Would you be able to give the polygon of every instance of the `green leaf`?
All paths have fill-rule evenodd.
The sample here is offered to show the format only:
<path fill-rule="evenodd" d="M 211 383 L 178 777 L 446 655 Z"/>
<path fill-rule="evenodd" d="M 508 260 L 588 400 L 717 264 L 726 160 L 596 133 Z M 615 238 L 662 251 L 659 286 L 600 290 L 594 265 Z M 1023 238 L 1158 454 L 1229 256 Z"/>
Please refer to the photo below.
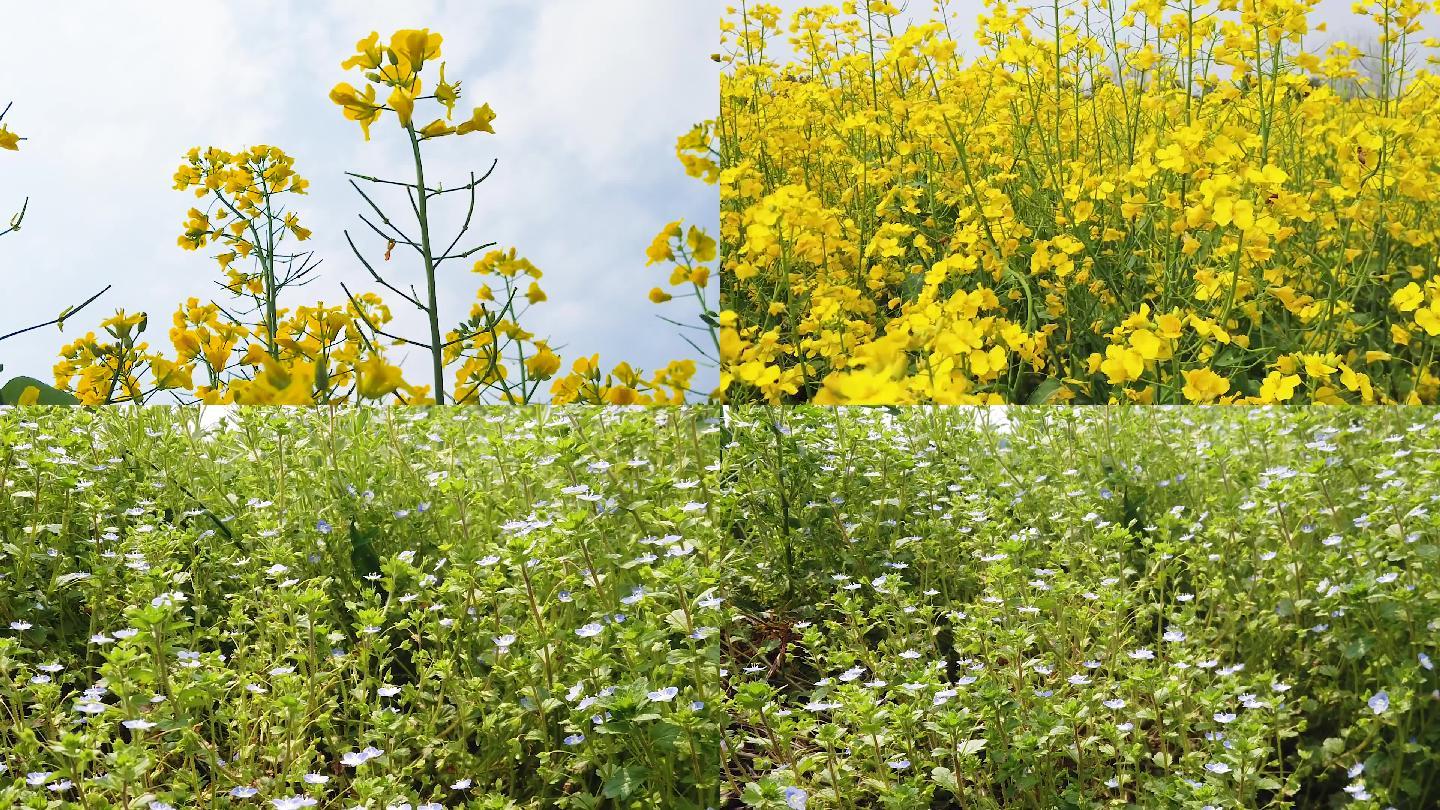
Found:
<path fill-rule="evenodd" d="M 627 799 L 637 791 L 643 784 L 648 771 L 643 767 L 634 765 L 618 768 L 611 773 L 604 783 L 602 793 L 607 798 L 623 801 Z"/>
<path fill-rule="evenodd" d="M 1027 404 L 1032 405 L 1042 405 L 1047 404 L 1052 397 L 1060 391 L 1063 385 L 1060 379 L 1052 377 L 1045 380 L 1037 386 L 1030 396 Z"/>
<path fill-rule="evenodd" d="M 0 388 L 0 405 L 15 405 L 20 403 L 22 397 L 28 389 L 35 388 L 39 395 L 32 404 L 48 406 L 70 406 L 82 404 L 76 397 L 30 377 L 21 376 L 12 379 Z"/>
<path fill-rule="evenodd" d="M 931 772 L 932 779 L 939 785 L 949 791 L 953 794 L 958 795 L 959 791 L 958 781 L 956 776 L 949 768 L 941 767 L 934 767 Z"/>
<path fill-rule="evenodd" d="M 80 572 L 64 574 L 56 579 L 55 583 L 58 588 L 63 588 L 73 584 L 87 580 L 91 578 L 90 573 Z"/>
<path fill-rule="evenodd" d="M 957 749 L 958 754 L 962 756 L 976 754 L 985 748 L 987 740 L 983 738 L 975 739 L 966 740 L 960 743 Z"/>

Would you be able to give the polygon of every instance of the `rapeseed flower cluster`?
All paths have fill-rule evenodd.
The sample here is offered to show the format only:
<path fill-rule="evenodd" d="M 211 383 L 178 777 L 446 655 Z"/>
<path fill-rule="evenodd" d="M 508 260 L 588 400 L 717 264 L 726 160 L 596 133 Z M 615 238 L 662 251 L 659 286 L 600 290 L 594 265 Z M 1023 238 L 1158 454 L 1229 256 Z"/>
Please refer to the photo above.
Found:
<path fill-rule="evenodd" d="M 190 149 L 174 176 L 176 190 L 193 192 L 197 202 L 185 216 L 177 243 L 188 251 L 212 250 L 228 301 L 189 298 L 174 312 L 169 350 L 153 347 L 141 337 L 149 321 L 144 313 L 120 313 L 102 324 L 103 336 L 91 332 L 65 346 L 53 372 L 58 389 L 85 404 L 144 402 L 165 391 L 184 402 L 307 405 L 360 401 L 429 404 L 529 403 L 547 393 L 553 402 L 671 405 L 713 392 L 694 390 L 697 360 L 718 363 L 717 315 L 708 308 L 706 292 L 717 255 L 717 241 L 698 226 L 669 223 L 646 252 L 648 263 L 670 266 L 669 289 L 654 288 L 649 299 L 661 305 L 679 296 L 697 300 L 699 324 L 670 320 L 679 328 L 709 334 L 709 350 L 690 341 L 700 354 L 647 373 L 623 361 L 603 372 L 598 356 L 579 356 L 568 364 L 551 341 L 524 328 L 525 312 L 549 298 L 540 284 L 543 272 L 516 250 L 487 242 L 470 248 L 460 244 L 473 220 L 477 190 L 496 166 L 455 186 L 426 179 L 423 144 L 433 139 L 495 133 L 496 112 L 484 102 L 459 121 L 455 109 L 464 97 L 461 81 L 447 77 L 440 33 L 405 28 L 382 43 L 378 31 L 359 41 L 341 69 L 361 71 L 362 84 L 339 83 L 329 97 L 370 141 L 374 125 L 393 114 L 415 164 L 414 179 L 392 180 L 348 173 L 367 210 L 359 217 L 369 233 L 345 235 L 356 259 L 383 290 L 353 292 L 344 284 L 344 302 L 293 304 L 287 291 L 312 281 L 320 260 L 302 247 L 312 235 L 293 206 L 307 195 L 309 184 L 283 149 L 263 144 L 233 152 L 215 147 Z M 463 260 L 482 278 L 466 318 L 447 328 L 436 274 L 442 265 Z M 711 121 L 696 126 L 676 140 L 676 154 L 687 174 L 711 185 L 720 179 Z M 433 207 L 455 194 L 468 197 L 469 209 L 459 234 L 443 237 L 432 228 Z M 397 300 L 422 312 L 430 333 L 421 339 L 393 334 L 391 305 Z M 403 188 L 416 219 L 412 228 L 401 225 L 380 207 L 377 190 Z M 393 354 L 406 346 L 429 357 L 433 377 L 425 383 L 409 380 Z M 388 277 L 409 253 L 420 283 Z M 16 149 L 21 138 L 0 128 L 0 147 Z M 437 118 L 424 124 L 416 121 L 426 103 L 436 105 Z M 362 250 L 366 237 L 379 241 L 375 254 Z"/>

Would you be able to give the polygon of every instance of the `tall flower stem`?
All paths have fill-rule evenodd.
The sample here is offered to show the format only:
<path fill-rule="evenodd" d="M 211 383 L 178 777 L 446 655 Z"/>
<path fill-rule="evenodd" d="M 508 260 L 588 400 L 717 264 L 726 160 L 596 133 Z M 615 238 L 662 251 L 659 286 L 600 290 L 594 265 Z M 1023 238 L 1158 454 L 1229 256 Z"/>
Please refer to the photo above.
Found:
<path fill-rule="evenodd" d="M 436 282 L 436 271 L 431 244 L 427 194 L 419 139 L 412 125 L 406 124 L 406 130 L 411 142 L 416 174 L 416 211 L 420 229 L 420 247 L 426 275 L 427 295 L 426 313 L 430 332 L 430 348 L 434 381 L 435 404 L 445 405 L 443 344 L 440 331 Z"/>

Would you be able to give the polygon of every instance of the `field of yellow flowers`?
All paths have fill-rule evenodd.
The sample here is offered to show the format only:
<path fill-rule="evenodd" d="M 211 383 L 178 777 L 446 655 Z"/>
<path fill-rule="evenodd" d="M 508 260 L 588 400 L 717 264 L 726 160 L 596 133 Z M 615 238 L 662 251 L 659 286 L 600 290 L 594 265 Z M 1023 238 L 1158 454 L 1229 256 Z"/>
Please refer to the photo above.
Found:
<path fill-rule="evenodd" d="M 773 6 L 742 1 L 722 22 L 721 157 L 722 388 L 730 402 L 909 403 L 1431 403 L 1440 398 L 1435 352 L 1440 336 L 1440 183 L 1440 85 L 1420 18 L 1440 5 L 1414 0 L 1364 0 L 1352 8 L 1374 39 L 1364 47 L 1325 40 L 1312 0 L 987 0 L 982 4 L 935 0 L 933 22 L 905 25 L 894 2 L 855 0 L 786 14 Z M 979 11 L 978 50 L 952 34 L 952 20 Z"/>

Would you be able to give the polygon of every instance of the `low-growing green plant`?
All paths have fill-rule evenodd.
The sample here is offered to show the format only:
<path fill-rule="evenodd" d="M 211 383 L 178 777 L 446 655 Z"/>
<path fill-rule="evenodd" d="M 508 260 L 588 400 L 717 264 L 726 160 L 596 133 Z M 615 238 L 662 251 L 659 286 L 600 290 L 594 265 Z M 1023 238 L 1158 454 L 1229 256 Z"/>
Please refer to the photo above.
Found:
<path fill-rule="evenodd" d="M 1440 800 L 1440 643 L 1440 525 L 1432 511 L 1440 495 L 1440 411 L 1418 409 L 1201 409 L 801 410 L 730 409 L 723 479 L 745 509 L 720 556 L 733 609 L 723 639 L 730 724 L 726 735 L 725 794 L 744 806 L 765 808 L 1218 807 L 1434 807 Z"/>
<path fill-rule="evenodd" d="M 0 409 L 0 807 L 261 807 L 699 808 L 716 806 L 722 709 L 718 677 L 718 608 L 708 496 L 718 444 L 715 411 L 516 408 L 463 411 L 246 410 L 212 420 L 192 409 Z"/>

